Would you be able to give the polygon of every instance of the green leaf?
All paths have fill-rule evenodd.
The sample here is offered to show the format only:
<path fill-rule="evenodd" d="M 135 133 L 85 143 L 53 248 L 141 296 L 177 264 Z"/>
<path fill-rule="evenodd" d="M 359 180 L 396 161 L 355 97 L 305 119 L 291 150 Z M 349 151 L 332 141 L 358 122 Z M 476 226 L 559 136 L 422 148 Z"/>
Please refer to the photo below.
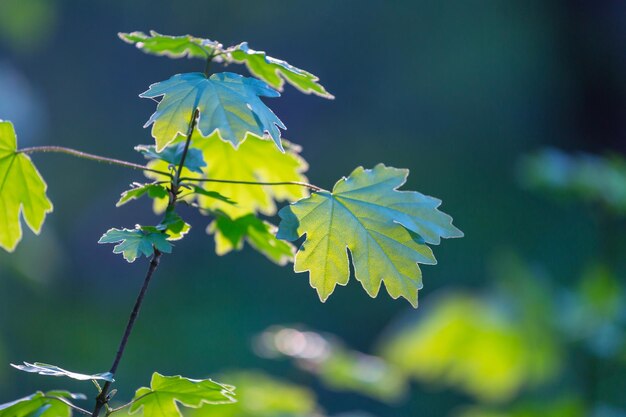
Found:
<path fill-rule="evenodd" d="M 199 186 L 195 185 L 191 185 L 192 192 L 202 196 L 217 200 L 225 203 L 229 205 L 236 205 L 237 203 L 229 198 L 224 196 L 218 192 L 214 191 L 207 190 Z"/>
<path fill-rule="evenodd" d="M 134 182 L 136 183 L 131 184 L 132 188 L 129 190 L 123 192 L 120 199 L 115 206 L 119 207 L 127 203 L 132 200 L 138 199 L 143 196 L 147 194 L 151 199 L 157 199 L 168 198 L 168 191 L 166 187 L 162 184 L 150 183 L 143 184 Z"/>
<path fill-rule="evenodd" d="M 165 214 L 164 218 L 161 224 L 156 228 L 163 231 L 168 235 L 168 240 L 173 241 L 182 239 L 190 230 L 191 226 L 187 223 L 172 209 L 168 209 Z"/>
<path fill-rule="evenodd" d="M 0 405 L 0 417 L 71 417 L 72 414 L 70 406 L 57 398 L 61 398 L 66 401 L 78 399 L 87 399 L 81 394 L 73 394 L 66 391 L 52 391 L 45 393 L 38 391 L 36 393 L 12 402 Z"/>
<path fill-rule="evenodd" d="M 422 287 L 421 272 L 417 263 L 432 264 L 437 263 L 428 244 L 439 244 L 441 238 L 462 237 L 463 233 L 451 224 L 452 218 L 436 209 L 442 201 L 416 192 L 400 191 L 396 189 L 404 184 L 408 175 L 408 170 L 392 168 L 379 164 L 372 170 L 358 168 L 348 177 L 337 182 L 332 192 L 317 192 L 310 196 L 282 209 L 279 213 L 281 220 L 277 237 L 293 241 L 306 234 L 307 238 L 296 254 L 294 270 L 298 272 L 310 272 L 310 284 L 316 288 L 321 300 L 325 301 L 334 290 L 336 285 L 346 285 L 350 275 L 347 249 L 351 253 L 356 277 L 371 297 L 377 297 L 382 280 L 392 298 L 403 297 L 417 307 L 418 290 Z"/>
<path fill-rule="evenodd" d="M 113 228 L 109 230 L 97 242 L 101 244 L 122 242 L 114 247 L 113 253 L 122 253 L 124 258 L 131 264 L 142 254 L 147 257 L 151 257 L 154 253 L 154 248 L 164 253 L 171 253 L 172 249 L 172 244 L 166 240 L 168 236 L 155 228 L 143 227 L 138 225 L 135 229 L 117 229 Z"/>
<path fill-rule="evenodd" d="M 11 364 L 11 366 L 21 371 L 32 373 L 36 373 L 40 375 L 60 377 L 67 377 L 81 381 L 96 380 L 103 380 L 111 382 L 114 382 L 113 375 L 109 372 L 89 375 L 72 372 L 63 369 L 57 366 L 38 362 L 33 363 L 23 362 L 23 365 L 17 365 Z"/>
<path fill-rule="evenodd" d="M 182 57 L 206 59 L 212 55 L 221 51 L 223 46 L 220 43 L 206 39 L 194 37 L 190 35 L 178 36 L 174 36 L 162 35 L 154 31 L 150 31 L 150 35 L 147 35 L 142 32 L 122 33 L 118 33 L 119 38 L 130 44 L 134 44 L 139 49 L 146 53 L 173 58 L 180 58 Z"/>
<path fill-rule="evenodd" d="M 201 175 L 183 169 L 182 177 L 221 179 L 261 182 L 283 182 L 287 181 L 304 182 L 309 180 L 302 174 L 309 168 L 306 162 L 299 154 L 301 148 L 284 140 L 285 153 L 279 152 L 271 142 L 251 136 L 236 149 L 219 139 L 216 134 L 206 139 L 195 133 L 193 134 L 191 146 L 200 150 L 207 164 Z M 201 209 L 209 211 L 220 211 L 232 218 L 239 218 L 251 213 L 260 213 L 270 216 L 276 213 L 276 201 L 293 201 L 308 196 L 308 188 L 295 185 L 277 185 L 271 186 L 206 182 L 201 184 L 204 189 L 227 197 L 237 203 L 235 205 L 204 195 L 198 195 L 195 200 Z M 147 165 L 154 169 L 167 169 L 167 163 L 154 160 Z M 168 204 L 166 199 L 155 201 L 155 212 L 162 212 Z M 148 178 L 163 179 L 162 176 L 147 172 Z"/>
<path fill-rule="evenodd" d="M 282 60 L 277 59 L 266 55 L 265 51 L 256 51 L 248 47 L 247 41 L 228 49 L 233 60 L 240 63 L 245 63 L 251 74 L 263 80 L 273 87 L 281 91 L 283 90 L 284 82 L 286 81 L 301 91 L 308 94 L 312 93 L 325 98 L 333 99 L 335 97 L 328 93 L 323 86 L 318 83 L 318 78 L 314 75 L 304 70 L 295 67 Z"/>
<path fill-rule="evenodd" d="M 306 388 L 268 375 L 260 372 L 240 371 L 235 371 L 223 375 L 220 377 L 233 382 L 237 387 L 238 399 L 236 403 L 219 406 L 207 405 L 197 409 L 190 410 L 184 414 L 189 417 L 305 417 L 320 416 L 315 395 L 312 391 Z"/>
<path fill-rule="evenodd" d="M 245 240 L 251 246 L 276 264 L 283 265 L 292 261 L 295 250 L 293 246 L 287 242 L 280 240 L 275 237 L 276 227 L 270 223 L 257 218 L 253 213 L 233 220 L 226 216 L 218 215 L 215 221 L 212 222 L 207 229 L 208 233 L 215 235 L 216 253 L 221 256 L 234 250 L 242 250 Z"/>
<path fill-rule="evenodd" d="M 135 149 L 143 154 L 148 159 L 160 159 L 176 167 L 180 164 L 180 161 L 184 152 L 185 144 L 184 142 L 179 142 L 178 144 L 167 147 L 160 152 L 156 152 L 155 146 L 146 146 L 144 145 L 136 146 Z M 185 160 L 184 167 L 193 172 L 202 173 L 202 168 L 206 166 L 206 163 L 203 158 L 202 152 L 197 149 L 189 148 Z"/>
<path fill-rule="evenodd" d="M 279 128 L 286 129 L 284 125 L 278 118 L 261 100 L 258 96 L 277 97 L 281 95 L 262 81 L 227 72 L 211 75 L 208 79 L 203 73 L 194 73 L 178 74 L 165 81 L 153 84 L 140 97 L 153 99 L 163 96 L 157 107 L 157 111 L 151 116 L 145 126 L 153 124 L 152 135 L 155 139 L 157 152 L 161 151 L 179 135 L 187 135 L 190 121 L 196 109 L 200 110 L 197 127 L 202 136 L 207 137 L 217 130 L 222 139 L 237 147 L 249 134 L 263 137 L 267 132 L 279 149 L 283 150 Z"/>
<path fill-rule="evenodd" d="M 35 234 L 39 234 L 45 220 L 46 214 L 52 212 L 53 206 L 46 194 L 47 185 L 27 155 L 17 152 L 17 140 L 14 128 L 11 122 L 0 120 L 0 247 L 10 252 L 14 250 L 22 237 L 22 229 L 20 221 L 20 213 L 26 223 Z"/>
<path fill-rule="evenodd" d="M 218 383 L 210 379 L 200 380 L 189 379 L 181 376 L 164 376 L 154 372 L 150 388 L 144 387 L 137 390 L 129 414 L 134 414 L 143 408 L 143 415 L 147 417 L 182 417 L 178 404 L 192 408 L 197 408 L 207 404 L 225 404 L 235 402 L 234 395 L 234 387 Z"/>

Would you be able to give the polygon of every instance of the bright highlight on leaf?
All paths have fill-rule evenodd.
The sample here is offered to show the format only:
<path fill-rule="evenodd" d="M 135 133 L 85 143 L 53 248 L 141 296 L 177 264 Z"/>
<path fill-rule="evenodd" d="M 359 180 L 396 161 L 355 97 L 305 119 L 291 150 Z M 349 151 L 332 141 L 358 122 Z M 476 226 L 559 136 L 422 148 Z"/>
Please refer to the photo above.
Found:
<path fill-rule="evenodd" d="M 73 394 L 66 391 L 52 391 L 44 393 L 39 391 L 31 395 L 12 402 L 0 405 L 0 417 L 71 417 L 72 414 L 70 406 L 57 398 L 67 401 L 79 399 L 87 399 L 83 394 Z"/>
<path fill-rule="evenodd" d="M 295 249 L 290 243 L 277 239 L 275 235 L 277 228 L 269 222 L 261 220 L 253 214 L 250 214 L 232 221 L 228 216 L 218 215 L 214 221 L 207 227 L 207 233 L 215 235 L 216 253 L 220 256 L 235 250 L 242 250 L 245 241 L 252 247 L 276 264 L 283 265 L 292 261 Z"/>
<path fill-rule="evenodd" d="M 134 44 L 139 49 L 146 53 L 174 58 L 183 58 L 181 57 L 206 59 L 212 55 L 221 51 L 223 46 L 220 43 L 206 39 L 194 37 L 190 35 L 178 36 L 174 36 L 162 35 L 154 31 L 150 31 L 150 35 L 147 35 L 142 32 L 122 33 L 118 33 L 119 38 L 130 44 Z"/>
<path fill-rule="evenodd" d="M 143 255 L 150 258 L 154 253 L 154 248 L 164 253 L 171 253 L 172 249 L 172 244 L 166 240 L 168 236 L 155 227 L 137 226 L 135 229 L 110 229 L 101 237 L 98 243 L 102 244 L 109 243 L 119 243 L 114 248 L 113 253 L 122 253 L 124 258 L 130 263 L 134 262 L 139 256 Z"/>
<path fill-rule="evenodd" d="M 408 175 L 408 170 L 392 168 L 380 164 L 371 170 L 358 168 L 348 177 L 337 182 L 332 192 L 317 192 L 308 197 L 282 209 L 279 213 L 281 221 L 277 238 L 293 241 L 306 234 L 307 238 L 296 254 L 294 269 L 297 273 L 309 271 L 311 285 L 316 288 L 322 302 L 328 298 L 337 284 L 346 286 L 350 275 L 347 249 L 352 257 L 356 278 L 371 297 L 376 297 L 383 281 L 392 298 L 405 297 L 412 305 L 417 306 L 418 290 L 422 288 L 421 272 L 417 263 L 435 264 L 436 260 L 428 244 L 439 244 L 441 238 L 463 237 L 463 233 L 451 224 L 453 218 L 437 210 L 442 201 L 416 192 L 400 191 L 396 189 L 404 184 Z"/>
<path fill-rule="evenodd" d="M 46 194 L 47 185 L 28 156 L 17 152 L 17 141 L 15 131 L 11 122 L 0 120 L 0 247 L 10 252 L 14 250 L 22 237 L 22 229 L 20 221 L 20 213 L 26 223 L 34 233 L 39 234 L 45 220 L 46 214 L 52 212 L 53 206 Z"/>
<path fill-rule="evenodd" d="M 250 73 L 256 77 L 261 79 L 282 92 L 285 80 L 286 81 L 301 91 L 307 94 L 313 93 L 319 96 L 331 99 L 335 97 L 328 93 L 323 86 L 318 83 L 319 79 L 314 75 L 304 70 L 295 67 L 284 61 L 266 55 L 265 51 L 256 51 L 248 47 L 247 41 L 229 49 L 230 55 L 235 62 L 245 63 Z"/>
<path fill-rule="evenodd" d="M 258 96 L 271 97 L 279 97 L 279 93 L 268 86 L 265 82 L 228 72 L 212 75 L 208 79 L 203 73 L 189 73 L 176 75 L 167 80 L 151 85 L 148 91 L 142 93 L 140 97 L 153 99 L 163 96 L 157 107 L 157 111 L 150 117 L 145 127 L 153 124 L 152 135 L 155 139 L 157 152 L 161 151 L 179 135 L 187 135 L 190 122 L 196 109 L 200 110 L 196 128 L 205 138 L 217 131 L 222 139 L 229 142 L 236 148 L 250 134 L 263 138 L 266 132 L 273 140 L 278 148 L 283 151 L 279 128 L 287 129 L 278 118 L 261 100 Z"/>
<path fill-rule="evenodd" d="M 133 200 L 139 199 L 141 196 L 147 195 L 153 199 L 168 199 L 168 192 L 165 186 L 160 184 L 152 183 L 143 184 L 137 183 L 131 184 L 132 188 L 122 193 L 120 199 L 115 206 L 119 207 Z"/>
<path fill-rule="evenodd" d="M 242 371 L 235 371 L 219 376 L 236 384 L 238 401 L 234 403 L 221 406 L 206 405 L 198 409 L 192 409 L 185 413 L 185 417 L 304 417 L 323 416 L 317 408 L 317 399 L 312 391 L 304 387 L 271 376 L 260 372 Z"/>
<path fill-rule="evenodd" d="M 330 99 L 334 98 L 319 82 L 316 76 L 304 70 L 291 65 L 285 61 L 268 56 L 264 51 L 257 51 L 250 48 L 247 42 L 243 42 L 237 45 L 226 48 L 218 42 L 189 35 L 179 36 L 163 35 L 151 30 L 148 36 L 142 32 L 122 33 L 117 34 L 123 41 L 134 45 L 145 53 L 173 58 L 194 58 L 207 59 L 211 57 L 219 62 L 245 64 L 252 75 L 266 82 L 281 92 L 286 81 L 302 92 L 308 94 L 312 93 L 322 97 Z"/>
<path fill-rule="evenodd" d="M 114 381 L 112 374 L 108 372 L 89 375 L 72 372 L 63 369 L 57 366 L 38 362 L 32 363 L 24 362 L 23 365 L 17 365 L 11 364 L 11 366 L 21 371 L 47 376 L 66 377 L 82 381 L 95 380 L 102 380 L 112 382 Z"/>
<path fill-rule="evenodd" d="M 210 379 L 200 380 L 189 379 L 181 376 L 164 376 L 158 373 L 154 373 L 152 379 L 150 388 L 144 387 L 137 390 L 129 414 L 134 414 L 142 410 L 145 417 L 183 417 L 178 405 L 193 408 L 198 408 L 206 404 L 226 404 L 235 402 L 234 387 L 218 383 Z"/>

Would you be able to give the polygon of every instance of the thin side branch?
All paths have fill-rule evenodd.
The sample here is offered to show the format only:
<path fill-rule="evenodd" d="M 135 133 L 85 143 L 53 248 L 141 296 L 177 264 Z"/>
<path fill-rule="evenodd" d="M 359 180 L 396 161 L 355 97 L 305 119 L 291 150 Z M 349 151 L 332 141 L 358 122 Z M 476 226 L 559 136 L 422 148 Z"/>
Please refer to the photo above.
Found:
<path fill-rule="evenodd" d="M 17 152 L 25 154 L 40 153 L 61 153 L 66 154 L 80 158 L 118 166 L 121 166 L 133 169 L 151 172 L 171 177 L 170 173 L 165 171 L 155 170 L 139 164 L 92 154 L 87 153 L 73 149 L 59 146 L 40 146 L 36 147 L 29 147 L 18 150 Z"/>
<path fill-rule="evenodd" d="M 201 182 L 228 183 L 234 184 L 251 185 L 277 186 L 282 185 L 289 185 L 306 187 L 316 192 L 327 191 L 322 188 L 308 183 L 296 181 L 270 182 L 247 181 L 233 180 L 221 179 L 203 178 L 196 178 L 184 177 L 180 179 L 180 181 Z"/>

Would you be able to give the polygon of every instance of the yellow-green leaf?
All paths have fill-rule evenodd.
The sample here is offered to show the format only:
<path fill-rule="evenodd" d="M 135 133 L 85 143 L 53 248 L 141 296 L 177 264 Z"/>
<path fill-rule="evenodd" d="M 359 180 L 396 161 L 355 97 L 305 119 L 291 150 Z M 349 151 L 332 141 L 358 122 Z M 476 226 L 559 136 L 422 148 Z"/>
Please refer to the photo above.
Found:
<path fill-rule="evenodd" d="M 327 92 L 323 86 L 319 83 L 318 77 L 306 71 L 289 64 L 285 61 L 268 56 L 264 51 L 257 51 L 250 48 L 246 41 L 234 47 L 229 48 L 230 55 L 236 62 L 245 63 L 251 74 L 263 80 L 276 89 L 282 91 L 286 81 L 301 91 L 307 94 L 312 93 L 325 98 L 333 99 L 335 97 Z"/>
<path fill-rule="evenodd" d="M 206 139 L 195 133 L 192 138 L 191 146 L 202 151 L 206 166 L 202 168 L 202 174 L 198 174 L 187 169 L 183 170 L 182 177 L 265 182 L 282 182 L 289 181 L 306 182 L 307 178 L 302 174 L 309 168 L 305 160 L 299 155 L 300 147 L 283 140 L 285 153 L 279 152 L 271 142 L 251 136 L 236 149 L 219 139 L 216 134 Z M 206 182 L 192 182 L 207 190 L 216 192 L 232 200 L 237 204 L 199 194 L 192 196 L 191 201 L 196 201 L 201 209 L 212 211 L 220 211 L 234 219 L 239 218 L 251 213 L 260 213 L 271 216 L 276 213 L 276 201 L 293 201 L 308 196 L 308 190 L 304 187 L 296 185 L 279 185 L 271 186 Z M 160 160 L 154 160 L 149 163 L 150 168 L 167 170 L 167 163 Z M 162 212 L 167 204 L 167 198 L 155 201 L 155 211 Z M 147 172 L 149 178 L 160 179 L 165 178 L 156 174 Z"/>
<path fill-rule="evenodd" d="M 22 230 L 20 220 L 20 213 L 25 222 L 34 233 L 39 234 L 45 220 L 46 214 L 52 212 L 53 206 L 46 194 L 47 185 L 28 156 L 17 151 L 17 138 L 12 123 L 0 120 L 0 246 L 11 253 L 22 238 Z"/>
<path fill-rule="evenodd" d="M 151 30 L 149 35 L 137 31 L 130 33 L 117 33 L 120 39 L 130 44 L 134 44 L 139 49 L 146 53 L 173 58 L 180 58 L 182 57 L 206 59 L 215 53 L 221 51 L 222 45 L 218 42 L 196 37 L 190 35 L 176 36 L 163 35 Z"/>
<path fill-rule="evenodd" d="M 358 168 L 348 177 L 337 182 L 332 192 L 324 191 L 314 193 L 310 196 L 282 209 L 279 213 L 281 220 L 277 237 L 293 241 L 306 234 L 307 238 L 296 254 L 294 269 L 298 272 L 310 272 L 310 284 L 316 288 L 321 300 L 325 301 L 334 290 L 336 285 L 346 285 L 350 277 L 348 249 L 351 253 L 356 278 L 371 297 L 377 297 L 382 281 L 392 298 L 403 297 L 417 307 L 418 290 L 422 288 L 421 273 L 418 263 L 435 264 L 436 260 L 428 244 L 439 245 L 441 238 L 462 237 L 463 233 L 451 224 L 452 218 L 437 209 L 442 201 L 416 192 L 400 191 L 396 190 L 405 183 L 409 170 L 391 168 L 380 164 L 371 170 Z"/>
<path fill-rule="evenodd" d="M 234 402 L 234 387 L 218 383 L 210 379 L 198 380 L 190 379 L 179 376 L 164 376 L 158 373 L 154 373 L 152 379 L 150 388 L 144 387 L 137 390 L 130 411 L 130 415 L 142 410 L 145 417 L 182 417 L 178 404 L 192 408 L 197 408 L 207 404 L 225 404 Z"/>

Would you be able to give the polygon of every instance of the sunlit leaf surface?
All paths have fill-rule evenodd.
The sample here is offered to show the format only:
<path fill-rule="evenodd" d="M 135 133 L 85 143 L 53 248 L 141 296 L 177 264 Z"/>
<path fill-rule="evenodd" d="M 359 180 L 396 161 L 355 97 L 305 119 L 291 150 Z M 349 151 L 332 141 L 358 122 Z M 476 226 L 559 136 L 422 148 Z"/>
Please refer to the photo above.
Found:
<path fill-rule="evenodd" d="M 28 226 L 34 233 L 39 234 L 45 220 L 46 214 L 52 212 L 53 206 L 46 194 L 47 186 L 28 156 L 17 152 L 17 139 L 12 123 L 0 120 L 0 247 L 12 253 L 22 237 L 22 229 L 20 219 L 20 214 Z"/>
<path fill-rule="evenodd" d="M 337 284 L 346 285 L 350 277 L 348 251 L 351 255 L 356 278 L 371 297 L 376 297 L 383 281 L 388 292 L 394 298 L 403 297 L 417 307 L 418 290 L 422 288 L 421 271 L 417 264 L 435 264 L 436 260 L 428 244 L 439 245 L 441 238 L 463 237 L 462 232 L 452 225 L 452 218 L 438 210 L 441 201 L 417 192 L 397 191 L 405 183 L 409 170 L 391 168 L 380 164 L 368 171 L 359 166 L 349 177 L 337 181 L 332 192 L 317 192 L 308 197 L 282 209 L 279 213 L 281 220 L 277 237 L 293 241 L 306 234 L 307 238 L 296 254 L 295 272 L 309 272 L 311 285 L 316 288 L 322 302 L 328 298 Z"/>

